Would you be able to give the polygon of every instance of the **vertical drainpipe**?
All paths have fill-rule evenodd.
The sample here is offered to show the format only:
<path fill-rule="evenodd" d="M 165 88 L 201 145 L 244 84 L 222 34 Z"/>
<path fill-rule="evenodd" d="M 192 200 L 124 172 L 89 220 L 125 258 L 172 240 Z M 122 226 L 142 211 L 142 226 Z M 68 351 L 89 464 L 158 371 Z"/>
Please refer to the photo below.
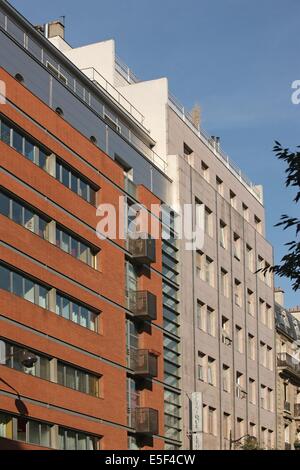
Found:
<path fill-rule="evenodd" d="M 233 439 L 236 439 L 236 392 L 237 388 L 236 383 L 235 355 L 235 327 L 234 304 L 234 287 L 233 264 L 233 247 L 232 238 L 233 240 L 232 233 L 233 235 L 232 226 L 232 215 L 234 210 L 230 203 L 230 225 L 229 230 L 230 242 L 229 247 L 230 245 L 230 258 L 231 280 L 230 286 L 231 290 L 231 304 L 232 318 L 231 333 L 232 341 L 231 345 L 232 349 L 232 363 L 233 385 L 233 393 L 232 398 L 233 409 L 232 417 L 233 415 L 232 429 L 232 433 Z"/>
<path fill-rule="evenodd" d="M 246 382 L 245 386 L 247 394 L 246 397 L 246 433 L 249 434 L 249 388 L 248 365 L 248 324 L 247 297 L 246 274 L 246 256 L 245 249 L 246 245 L 245 234 L 246 232 L 245 227 L 247 223 L 244 219 L 243 221 L 243 251 L 244 285 L 244 299 L 245 321 L 245 327 L 244 331 L 245 345 L 244 349 L 245 359 L 245 368 Z"/>
<path fill-rule="evenodd" d="M 259 444 L 261 444 L 261 416 L 260 405 L 261 407 L 260 400 L 260 352 L 259 347 L 260 343 L 259 330 L 259 317 L 260 313 L 259 308 L 258 282 L 258 274 L 255 275 L 256 283 L 256 314 L 257 312 L 256 319 L 256 340 L 257 338 L 256 345 L 257 345 L 256 350 L 257 373 L 257 411 L 258 423 L 257 436 Z M 257 260 L 257 233 L 255 230 L 255 267 Z"/>

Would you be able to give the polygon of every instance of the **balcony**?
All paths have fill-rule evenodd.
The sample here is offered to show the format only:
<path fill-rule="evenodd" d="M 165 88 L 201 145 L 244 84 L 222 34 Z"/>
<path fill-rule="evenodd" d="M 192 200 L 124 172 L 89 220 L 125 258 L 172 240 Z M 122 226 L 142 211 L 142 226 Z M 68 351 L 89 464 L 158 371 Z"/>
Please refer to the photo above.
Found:
<path fill-rule="evenodd" d="M 149 378 L 157 377 L 158 364 L 157 355 L 149 350 L 143 349 L 139 349 L 131 351 L 131 366 L 134 371 L 136 377 Z"/>
<path fill-rule="evenodd" d="M 156 251 L 155 240 L 148 237 L 146 238 L 141 238 L 133 239 L 129 238 L 128 244 L 128 248 L 134 261 L 139 264 L 147 264 L 149 265 L 156 262 Z"/>
<path fill-rule="evenodd" d="M 277 356 L 277 367 L 281 369 L 287 374 L 292 376 L 297 379 L 300 380 L 300 362 L 294 357 L 287 353 L 279 353 Z"/>
<path fill-rule="evenodd" d="M 158 434 L 158 411 L 154 409 L 150 408 L 144 408 L 140 407 L 133 410 L 134 416 L 135 429 L 137 433 L 145 435 L 149 435 Z"/>
<path fill-rule="evenodd" d="M 294 405 L 294 416 L 295 418 L 299 418 L 300 420 L 300 403 L 298 403 Z"/>
<path fill-rule="evenodd" d="M 157 317 L 156 296 L 148 291 L 130 291 L 129 294 L 129 309 L 133 314 L 135 318 L 140 320 L 147 321 L 155 321 Z"/>

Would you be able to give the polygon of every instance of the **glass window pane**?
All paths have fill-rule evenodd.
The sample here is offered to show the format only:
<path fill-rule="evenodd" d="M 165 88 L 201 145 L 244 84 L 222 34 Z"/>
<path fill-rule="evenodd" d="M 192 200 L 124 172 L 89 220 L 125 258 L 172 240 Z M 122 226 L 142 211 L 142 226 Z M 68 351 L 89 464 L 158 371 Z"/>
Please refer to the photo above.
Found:
<path fill-rule="evenodd" d="M 13 438 L 12 431 L 12 418 L 9 416 L 3 413 L 0 413 L 0 437 L 12 439 Z"/>
<path fill-rule="evenodd" d="M 90 317 L 89 328 L 93 331 L 97 331 L 97 315 L 95 313 L 91 312 L 89 313 Z"/>
<path fill-rule="evenodd" d="M 62 167 L 62 183 L 67 187 L 69 187 L 70 183 L 69 181 L 70 177 L 70 173 L 69 170 L 68 170 L 64 167 Z"/>
<path fill-rule="evenodd" d="M 58 294 L 56 294 L 56 313 L 59 315 L 61 315 L 62 303 L 62 297 Z"/>
<path fill-rule="evenodd" d="M 9 212 L 10 204 L 10 198 L 5 194 L 1 192 L 0 193 L 0 213 L 5 216 L 8 217 L 10 216 L 10 210 Z"/>
<path fill-rule="evenodd" d="M 39 286 L 39 303 L 38 301 L 39 306 L 46 309 L 48 304 L 47 301 L 48 291 L 49 290 L 41 286 Z"/>
<path fill-rule="evenodd" d="M 25 137 L 25 156 L 30 160 L 33 162 L 34 160 L 34 147 L 33 143 L 28 140 Z"/>
<path fill-rule="evenodd" d="M 5 290 L 10 291 L 10 271 L 6 268 L 4 266 L 0 266 L 0 288 Z"/>
<path fill-rule="evenodd" d="M 31 281 L 27 279 L 25 279 L 25 287 L 24 298 L 29 301 L 33 303 L 34 303 L 34 283 Z"/>
<path fill-rule="evenodd" d="M 38 218 L 38 235 L 43 238 L 46 238 L 46 233 L 47 223 L 43 218 L 39 217 Z"/>
<path fill-rule="evenodd" d="M 31 443 L 35 444 L 39 444 L 40 443 L 39 428 L 39 423 L 38 423 L 34 421 L 29 421 L 28 424 L 29 431 L 28 440 Z"/>
<path fill-rule="evenodd" d="M 62 298 L 62 310 L 61 314 L 64 318 L 69 319 L 70 319 L 70 301 L 66 298 Z"/>
<path fill-rule="evenodd" d="M 70 249 L 70 239 L 69 235 L 64 232 L 61 232 L 62 235 L 61 240 L 61 246 L 60 246 L 62 250 L 69 253 Z"/>
<path fill-rule="evenodd" d="M 35 231 L 35 225 L 34 221 L 35 217 L 34 213 L 30 210 L 26 208 L 24 210 L 24 227 L 33 232 Z"/>
<path fill-rule="evenodd" d="M 88 257 L 89 249 L 85 244 L 81 243 L 80 244 L 80 260 L 86 263 L 88 262 Z"/>
<path fill-rule="evenodd" d="M 21 134 L 19 134 L 19 132 L 15 130 L 13 130 L 13 149 L 14 147 L 16 151 L 20 153 L 23 153 L 23 138 Z"/>
<path fill-rule="evenodd" d="M 66 386 L 71 388 L 74 389 L 76 388 L 75 369 L 71 368 L 73 367 L 66 366 Z"/>
<path fill-rule="evenodd" d="M 23 209 L 21 205 L 15 201 L 13 199 L 12 204 L 12 218 L 16 223 L 21 224 L 23 223 L 23 219 L 22 215 L 23 213 Z"/>
<path fill-rule="evenodd" d="M 12 288 L 13 293 L 19 296 L 23 296 L 23 277 L 16 273 L 13 273 L 13 290 Z"/>
<path fill-rule="evenodd" d="M 87 447 L 87 439 L 85 435 L 79 434 L 77 436 L 78 442 L 78 446 L 77 450 L 88 450 Z"/>
<path fill-rule="evenodd" d="M 88 185 L 84 181 L 80 180 L 79 191 L 79 195 L 85 199 L 86 200 L 88 200 Z"/>
<path fill-rule="evenodd" d="M 60 181 L 61 181 L 61 166 L 59 162 L 57 160 L 56 163 L 56 179 Z"/>
<path fill-rule="evenodd" d="M 72 304 L 72 321 L 76 323 L 79 323 L 79 306 L 77 304 L 73 303 Z"/>
<path fill-rule="evenodd" d="M 64 370 L 65 369 L 64 365 L 58 362 L 58 366 L 57 373 L 58 371 L 57 379 L 59 384 L 64 385 L 65 385 L 65 381 Z"/>
<path fill-rule="evenodd" d="M 49 380 L 50 376 L 50 362 L 48 358 L 44 357 L 40 357 L 40 372 L 39 376 L 44 379 Z"/>
<path fill-rule="evenodd" d="M 71 255 L 77 258 L 79 253 L 79 242 L 73 238 L 71 236 Z"/>
<path fill-rule="evenodd" d="M 19 417 L 17 419 L 17 440 L 21 441 L 26 442 L 26 428 L 27 420 L 23 418 Z"/>
<path fill-rule="evenodd" d="M 84 327 L 88 327 L 88 322 L 89 314 L 88 310 L 84 307 L 81 307 L 80 321 L 80 325 Z"/>
<path fill-rule="evenodd" d="M 76 389 L 81 392 L 86 393 L 87 391 L 86 375 L 87 374 L 82 371 L 78 370 L 77 373 L 77 380 Z"/>
<path fill-rule="evenodd" d="M 71 189 L 73 192 L 78 193 L 78 177 L 72 173 L 71 176 Z"/>
<path fill-rule="evenodd" d="M 90 450 L 96 450 L 97 448 L 97 442 L 96 438 L 87 436 L 87 449 Z"/>
<path fill-rule="evenodd" d="M 98 389 L 97 391 L 98 385 L 98 378 L 94 376 L 90 375 L 88 376 L 89 390 L 89 394 L 93 395 L 94 396 L 98 396 Z"/>
<path fill-rule="evenodd" d="M 2 121 L 1 124 L 1 140 L 5 143 L 9 145 L 10 145 L 10 142 L 11 128 Z"/>
<path fill-rule="evenodd" d="M 65 431 L 59 428 L 59 444 L 58 446 L 60 450 L 64 450 L 65 448 Z"/>
<path fill-rule="evenodd" d="M 50 447 L 50 426 L 48 425 L 42 424 L 40 425 L 41 439 L 40 443 L 42 446 L 49 447 Z"/>
<path fill-rule="evenodd" d="M 67 431 L 66 434 L 66 450 L 76 450 L 76 433 L 72 431 Z"/>
<path fill-rule="evenodd" d="M 48 155 L 41 149 L 39 149 L 39 167 L 46 170 L 46 165 L 47 157 Z"/>
<path fill-rule="evenodd" d="M 96 205 L 96 193 L 94 189 L 90 187 L 90 196 L 89 201 L 91 204 Z"/>

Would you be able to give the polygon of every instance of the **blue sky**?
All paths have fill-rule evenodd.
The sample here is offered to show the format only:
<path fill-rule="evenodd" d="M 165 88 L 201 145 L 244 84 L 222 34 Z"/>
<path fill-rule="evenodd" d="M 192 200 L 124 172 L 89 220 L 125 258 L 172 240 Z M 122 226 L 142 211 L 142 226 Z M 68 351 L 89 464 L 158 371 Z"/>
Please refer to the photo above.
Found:
<path fill-rule="evenodd" d="M 197 101 L 201 105 L 203 127 L 213 135 L 220 135 L 223 148 L 248 176 L 255 182 L 264 185 L 267 226 L 267 236 L 275 249 L 275 261 L 279 261 L 286 250 L 284 243 L 293 239 L 293 234 L 285 233 L 279 228 L 273 228 L 283 212 L 299 216 L 299 208 L 292 203 L 293 192 L 284 188 L 284 165 L 276 160 L 272 152 L 274 138 L 292 148 L 300 144 L 300 105 L 293 105 L 291 101 L 291 83 L 300 78 L 299 53 L 299 28 L 300 0 L 200 0 L 112 0 L 108 1 L 90 0 L 79 2 L 72 0 L 53 0 L 47 3 L 36 0 L 11 0 L 12 4 L 33 23 L 41 23 L 66 15 L 66 40 L 75 46 L 115 37 L 118 55 L 135 71 L 137 76 L 146 79 L 168 76 L 172 92 L 189 108 Z M 300 293 L 293 292 L 288 281 L 280 280 L 277 284 L 285 288 L 287 308 L 300 303 Z"/>

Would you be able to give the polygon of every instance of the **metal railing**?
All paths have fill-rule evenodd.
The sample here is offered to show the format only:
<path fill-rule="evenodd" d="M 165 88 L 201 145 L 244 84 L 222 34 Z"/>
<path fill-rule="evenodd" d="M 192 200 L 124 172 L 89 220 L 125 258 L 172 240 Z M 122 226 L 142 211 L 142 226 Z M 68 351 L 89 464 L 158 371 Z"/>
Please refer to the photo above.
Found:
<path fill-rule="evenodd" d="M 169 93 L 169 105 L 176 113 L 191 129 L 214 153 L 219 159 L 233 174 L 251 193 L 257 199 L 262 203 L 262 197 L 261 193 L 257 187 L 250 180 L 237 166 L 221 148 L 219 143 L 218 143 L 205 131 L 200 127 L 196 126 L 194 122 L 191 114 L 178 100 L 175 96 Z"/>
<path fill-rule="evenodd" d="M 132 71 L 124 61 L 117 56 L 115 56 L 115 70 L 130 84 L 137 83 L 141 81 Z"/>
<path fill-rule="evenodd" d="M 277 366 L 281 368 L 285 368 L 300 377 L 300 363 L 298 359 L 294 357 L 287 353 L 279 353 L 277 356 Z"/>
<path fill-rule="evenodd" d="M 105 104 L 86 84 L 83 78 L 78 78 L 72 70 L 63 61 L 62 57 L 60 61 L 59 52 L 55 56 L 50 50 L 50 43 L 48 48 L 42 45 L 37 38 L 11 19 L 9 15 L 0 8 L 0 29 L 4 30 L 15 41 L 38 61 L 48 68 L 49 72 L 61 81 L 65 86 L 79 97 L 91 109 L 99 114 L 99 109 L 104 106 L 106 114 L 113 117 L 113 121 L 119 121 L 119 132 L 122 137 L 126 139 L 144 156 L 166 174 L 167 168 L 167 162 L 150 148 L 126 125 L 124 121 L 120 121 L 117 115 L 113 112 L 113 108 Z M 93 72 L 82 72 L 101 92 L 106 91 L 113 100 L 130 114 L 141 127 L 148 133 L 149 132 L 144 125 L 144 116 L 103 77 L 97 70 L 97 79 Z M 60 77 L 64 78 L 63 82 Z M 90 73 L 90 77 L 86 76 Z M 79 74 L 82 71 L 78 70 Z"/>
<path fill-rule="evenodd" d="M 81 69 L 81 70 L 88 78 L 98 86 L 99 86 L 105 90 L 118 104 L 120 106 L 126 111 L 140 124 L 144 127 L 146 126 L 144 124 L 145 118 L 142 113 L 139 112 L 135 106 L 134 106 L 112 85 L 93 67 L 90 67 Z"/>

